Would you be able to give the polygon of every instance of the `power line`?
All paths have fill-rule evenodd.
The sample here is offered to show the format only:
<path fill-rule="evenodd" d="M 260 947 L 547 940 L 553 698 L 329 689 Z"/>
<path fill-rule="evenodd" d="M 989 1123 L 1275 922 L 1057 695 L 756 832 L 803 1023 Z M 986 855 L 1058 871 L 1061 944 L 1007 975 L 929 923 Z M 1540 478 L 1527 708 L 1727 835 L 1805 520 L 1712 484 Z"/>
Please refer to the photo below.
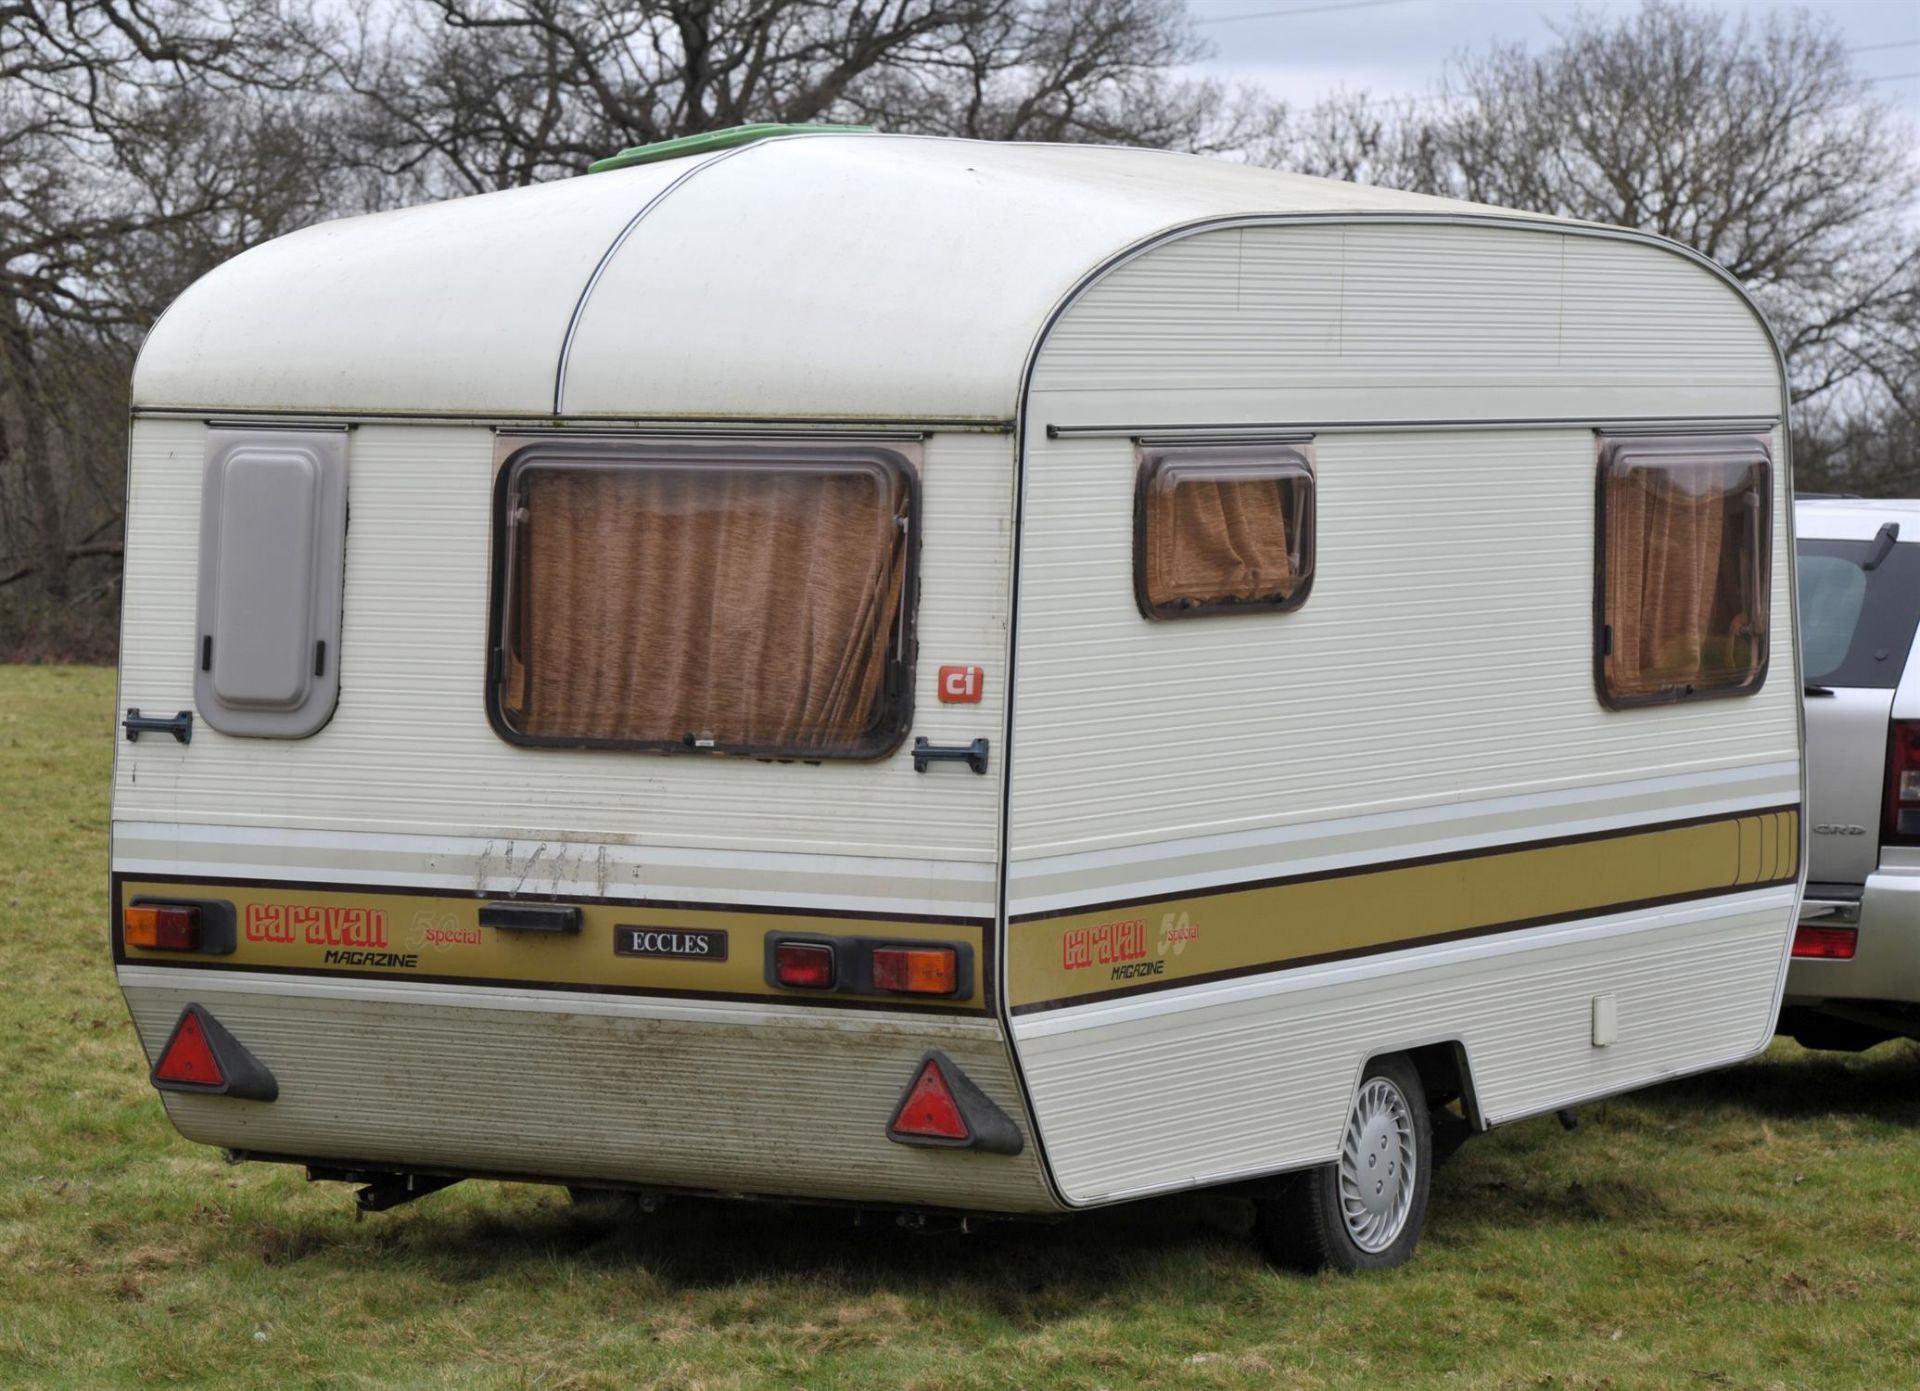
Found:
<path fill-rule="evenodd" d="M 1378 7 L 1396 4 L 1407 3 L 1407 0 L 1340 0 L 1340 3 L 1326 3 L 1245 14 L 1205 17 L 1194 20 L 1198 24 L 1218 24 L 1307 15 Z"/>
<path fill-rule="evenodd" d="M 1338 0 L 1338 2 L 1302 6 L 1281 10 L 1263 11 L 1250 14 L 1211 16 L 1195 19 L 1195 24 L 1221 24 L 1372 8 L 1404 3 L 1409 0 Z M 1915 47 L 1920 47 L 1920 39 L 1915 39 L 1856 46 L 1844 50 L 1849 54 L 1876 52 Z"/>
<path fill-rule="evenodd" d="M 1381 106 L 1406 105 L 1422 105 L 1437 101 L 1466 100 L 1468 95 L 1464 93 L 1439 92 L 1419 95 L 1393 95 L 1370 99 L 1360 104 L 1369 108 Z M 1862 79 L 1867 83 L 1898 81 L 1920 78 L 1920 69 L 1912 72 L 1881 75 Z"/>

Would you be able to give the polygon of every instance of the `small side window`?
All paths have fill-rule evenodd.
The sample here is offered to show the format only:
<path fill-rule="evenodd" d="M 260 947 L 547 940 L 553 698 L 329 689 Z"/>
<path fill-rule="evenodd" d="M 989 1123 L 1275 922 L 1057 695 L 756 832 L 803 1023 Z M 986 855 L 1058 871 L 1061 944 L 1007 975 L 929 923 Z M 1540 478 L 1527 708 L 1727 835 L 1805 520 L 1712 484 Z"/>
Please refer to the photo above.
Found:
<path fill-rule="evenodd" d="M 504 441 L 498 497 L 490 718 L 503 739 L 527 745 L 744 754 L 812 759 L 881 757 L 896 747 L 910 724 L 914 532 L 917 477 L 906 456 L 891 449 L 742 443 L 733 445 Z"/>
<path fill-rule="evenodd" d="M 1751 695 L 1760 689 L 1767 670 L 1771 547 L 1771 468 L 1767 440 L 1758 436 L 1601 437 L 1599 452 L 1596 676 L 1603 705 L 1622 708 L 1718 696 Z"/>
<path fill-rule="evenodd" d="M 1315 545 L 1314 471 L 1311 445 L 1142 448 L 1135 506 L 1135 589 L 1140 612 L 1153 619 L 1296 609 L 1306 601 L 1313 581 Z"/>
<path fill-rule="evenodd" d="M 328 722 L 337 703 L 347 496 L 345 431 L 243 430 L 211 429 L 203 478 L 194 669 L 196 706 L 208 726 L 228 735 L 281 738 L 309 737 Z"/>

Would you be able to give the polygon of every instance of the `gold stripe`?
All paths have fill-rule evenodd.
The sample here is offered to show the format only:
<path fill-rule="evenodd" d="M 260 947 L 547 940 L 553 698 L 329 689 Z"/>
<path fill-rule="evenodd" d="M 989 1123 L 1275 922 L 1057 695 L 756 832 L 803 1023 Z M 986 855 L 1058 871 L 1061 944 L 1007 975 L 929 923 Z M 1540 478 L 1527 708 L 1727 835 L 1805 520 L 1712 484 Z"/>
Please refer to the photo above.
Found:
<path fill-rule="evenodd" d="M 761 997 L 799 1003 L 859 1003 L 894 1008 L 985 1009 L 989 961 L 983 951 L 984 930 L 977 924 L 859 919 L 823 914 L 629 906 L 581 901 L 582 927 L 578 934 L 503 931 L 479 926 L 480 899 L 364 889 L 316 889 L 301 884 L 245 885 L 129 879 L 120 882 L 118 908 L 139 897 L 219 899 L 234 904 L 237 920 L 236 951 L 215 957 L 125 946 L 116 910 L 115 945 L 128 962 L 199 968 L 305 972 L 623 992 Z M 767 937 L 788 934 L 962 943 L 973 949 L 973 992 L 967 999 L 784 990 L 767 984 L 764 965 Z M 726 960 L 623 956 L 614 953 L 616 926 L 727 934 Z M 271 933 L 290 940 L 262 940 Z"/>
<path fill-rule="evenodd" d="M 1797 808 L 1463 856 L 1142 902 L 1013 923 L 1008 952 L 1008 997 L 1014 1010 L 1082 1000 L 1175 982 L 1223 976 L 1573 918 L 1795 879 L 1798 868 Z"/>

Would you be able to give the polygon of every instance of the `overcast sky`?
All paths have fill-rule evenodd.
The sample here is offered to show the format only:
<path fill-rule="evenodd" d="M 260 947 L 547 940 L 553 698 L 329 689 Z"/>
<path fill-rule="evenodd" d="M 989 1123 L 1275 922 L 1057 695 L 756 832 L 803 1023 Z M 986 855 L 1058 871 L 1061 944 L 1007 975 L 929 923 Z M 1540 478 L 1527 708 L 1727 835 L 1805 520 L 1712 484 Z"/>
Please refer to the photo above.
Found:
<path fill-rule="evenodd" d="M 1203 69 L 1212 76 L 1255 84 L 1303 105 L 1342 87 L 1368 90 L 1380 95 L 1425 92 L 1438 82 L 1451 55 L 1499 41 L 1541 46 L 1553 41 L 1551 25 L 1583 8 L 1579 0 L 1189 0 L 1190 10 L 1216 51 Z M 1886 79 L 1873 84 L 1920 123 L 1920 0 L 1817 0 L 1798 6 L 1776 0 L 1691 0 L 1710 8 L 1756 15 L 1807 7 L 1834 20 L 1856 53 L 1854 57 L 1864 75 Z M 1626 12 L 1636 8 L 1639 0 L 1587 0 L 1584 9 Z"/>

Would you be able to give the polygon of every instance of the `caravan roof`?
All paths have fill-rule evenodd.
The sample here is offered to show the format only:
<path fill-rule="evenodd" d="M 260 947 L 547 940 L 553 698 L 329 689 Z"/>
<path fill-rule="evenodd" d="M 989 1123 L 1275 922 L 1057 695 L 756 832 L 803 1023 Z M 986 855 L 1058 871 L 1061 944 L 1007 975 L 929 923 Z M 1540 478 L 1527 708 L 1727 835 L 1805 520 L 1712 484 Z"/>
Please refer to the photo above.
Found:
<path fill-rule="evenodd" d="M 567 180 L 319 225 L 253 248 L 183 293 L 149 336 L 134 377 L 134 407 L 495 416 L 1007 420 L 1015 414 L 1022 367 L 1052 312 L 1085 275 L 1159 232 L 1208 220 L 1263 215 L 1511 213 L 1471 204 L 1155 151 L 826 133 L 779 138 Z"/>

